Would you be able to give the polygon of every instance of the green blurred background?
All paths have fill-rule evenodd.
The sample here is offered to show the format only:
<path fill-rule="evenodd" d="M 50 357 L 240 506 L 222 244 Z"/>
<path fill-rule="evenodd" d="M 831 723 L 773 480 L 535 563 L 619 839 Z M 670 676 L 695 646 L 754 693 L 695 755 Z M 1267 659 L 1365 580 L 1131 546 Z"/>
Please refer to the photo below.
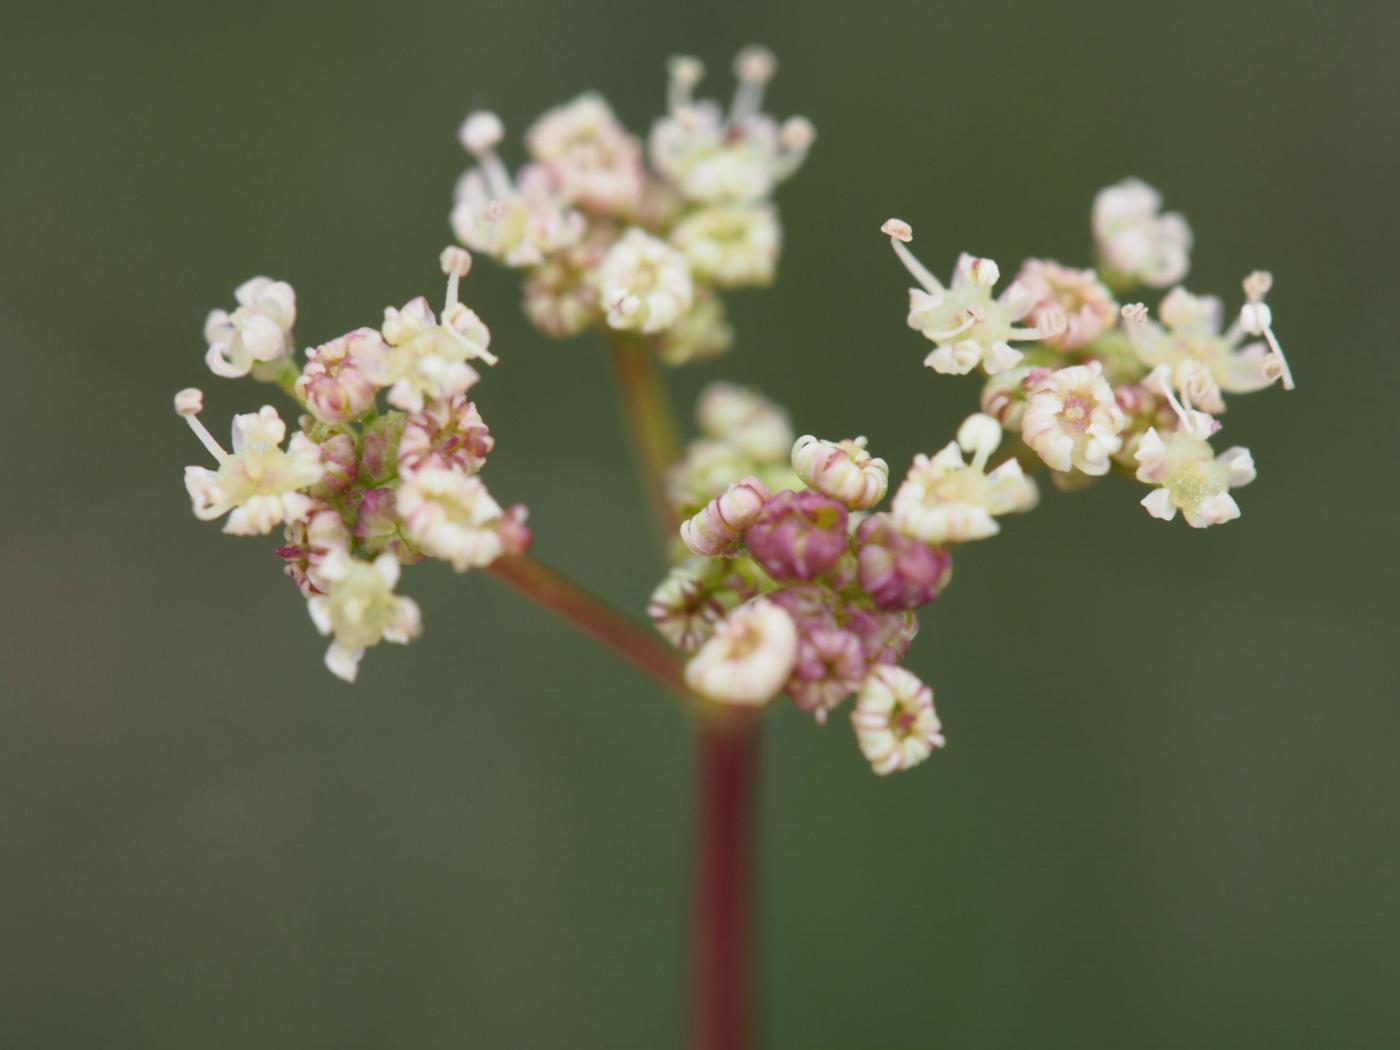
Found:
<path fill-rule="evenodd" d="M 754 39 L 779 51 L 773 109 L 810 115 L 821 135 L 807 168 L 782 193 L 787 255 L 775 289 L 731 299 L 740 345 L 729 358 L 670 376 L 679 405 L 716 377 L 752 383 L 791 405 L 803 431 L 864 434 L 896 467 L 945 442 L 977 387 L 921 369 L 922 341 L 903 327 L 904 278 L 876 229 L 890 213 L 914 223 L 923 257 L 941 273 L 964 248 L 999 259 L 1005 274 L 1031 253 L 1088 262 L 1088 206 L 1097 187 L 1132 173 L 1159 185 L 1198 233 L 1191 288 L 1236 298 L 1244 272 L 1273 269 L 1275 317 L 1301 386 L 1234 401 L 1227 434 L 1252 447 L 1262 470 L 1237 524 L 1202 532 L 1152 521 L 1121 482 L 1046 504 L 959 558 L 956 583 L 926 614 L 910 665 L 935 685 L 951 746 L 923 769 L 885 782 L 870 776 L 841 721 L 820 732 L 784 704 L 765 720 L 761 852 L 763 1044 L 770 1047 L 1372 1048 L 1400 1041 L 1395 565 L 1396 9 L 1384 4 L 691 4 L 405 3 L 61 5 L 10 11 L 0 49 L 0 352 L 6 389 L 0 659 L 0 1046 L 22 1048 L 667 1048 L 683 1041 L 693 760 L 689 727 L 668 699 L 484 577 L 426 564 L 406 576 L 428 622 L 418 645 L 372 653 L 355 689 L 322 670 L 322 643 L 264 541 L 230 539 L 191 517 L 179 474 L 203 454 L 169 407 L 175 388 L 203 383 L 214 422 L 255 406 L 264 391 L 203 374 L 201 321 L 244 278 L 264 271 L 296 285 L 303 345 L 377 319 L 382 307 L 437 288 L 460 116 L 477 104 L 497 108 L 516 133 L 545 106 L 597 87 L 638 130 L 660 110 L 667 54 L 699 53 L 726 94 L 729 55 Z M 487 477 L 499 497 L 531 503 L 541 556 L 635 611 L 657 576 L 611 380 L 597 340 L 547 344 L 521 320 L 513 277 L 482 263 L 465 286 L 503 356 L 477 398 L 499 440 Z"/>

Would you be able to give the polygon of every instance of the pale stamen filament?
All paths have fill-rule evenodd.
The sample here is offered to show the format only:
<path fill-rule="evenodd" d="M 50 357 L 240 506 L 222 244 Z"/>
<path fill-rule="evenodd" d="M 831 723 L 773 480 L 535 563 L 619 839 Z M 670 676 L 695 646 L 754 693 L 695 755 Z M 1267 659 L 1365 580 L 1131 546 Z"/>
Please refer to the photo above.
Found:
<path fill-rule="evenodd" d="M 459 282 L 470 270 L 472 262 L 471 256 L 465 249 L 455 246 L 449 246 L 442 251 L 440 258 L 440 265 L 447 278 L 444 313 L 449 311 L 459 303 Z"/>
<path fill-rule="evenodd" d="M 698 59 L 688 56 L 675 56 L 669 62 L 670 77 L 668 84 L 668 111 L 673 113 L 690 108 L 693 104 L 693 90 L 704 76 L 704 66 Z"/>
<path fill-rule="evenodd" d="M 514 187 L 508 172 L 505 166 L 494 149 L 488 149 L 479 155 L 478 159 L 487 182 L 493 195 L 498 199 L 504 199 L 513 195 Z"/>
<path fill-rule="evenodd" d="M 731 105 L 728 122 L 731 126 L 741 123 L 760 111 L 766 85 L 776 71 L 776 62 L 771 52 L 761 47 L 749 47 L 740 52 L 735 61 L 734 71 L 738 81 Z"/>
<path fill-rule="evenodd" d="M 1283 385 L 1286 390 L 1296 389 L 1292 374 L 1280 344 L 1272 330 L 1272 312 L 1264 300 L 1272 286 L 1272 275 L 1264 271 L 1255 271 L 1245 278 L 1243 285 L 1247 301 L 1240 314 L 1238 324 L 1251 335 L 1264 337 L 1274 356 L 1275 374 L 1282 378 Z"/>
<path fill-rule="evenodd" d="M 882 225 L 881 231 L 890 238 L 894 252 L 906 269 L 925 290 L 933 294 L 940 295 L 945 294 L 946 290 L 939 280 L 919 261 L 907 247 L 906 243 L 912 240 L 912 227 L 900 220 L 891 218 Z"/>
<path fill-rule="evenodd" d="M 184 418 L 201 443 L 219 463 L 223 463 L 230 456 L 197 417 L 203 407 L 203 392 L 196 388 L 186 388 L 176 394 L 174 402 L 177 414 Z"/>

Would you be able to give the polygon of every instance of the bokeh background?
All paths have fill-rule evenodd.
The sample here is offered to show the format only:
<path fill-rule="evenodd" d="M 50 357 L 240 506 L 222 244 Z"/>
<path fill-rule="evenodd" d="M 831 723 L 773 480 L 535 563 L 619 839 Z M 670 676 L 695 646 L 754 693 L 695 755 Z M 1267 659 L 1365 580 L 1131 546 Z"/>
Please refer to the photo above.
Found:
<path fill-rule="evenodd" d="M 665 1048 L 683 1041 L 693 766 L 690 728 L 670 700 L 485 578 L 426 564 L 406 576 L 428 619 L 418 645 L 373 653 L 354 689 L 321 669 L 322 644 L 265 542 L 233 540 L 191 518 L 179 473 L 203 454 L 169 408 L 175 388 L 202 382 L 214 421 L 256 405 L 263 391 L 202 374 L 201 320 L 242 279 L 262 271 L 294 282 L 302 343 L 326 339 L 438 284 L 451 181 L 464 165 L 453 131 L 468 107 L 494 106 L 517 132 L 545 106 L 597 87 L 638 130 L 660 111 L 667 54 L 699 53 L 726 94 L 728 56 L 754 39 L 780 52 L 773 109 L 810 115 L 821 134 L 807 169 L 782 192 L 787 254 L 775 289 L 730 300 L 740 341 L 731 357 L 670 376 L 680 405 L 716 377 L 748 382 L 789 403 L 802 430 L 863 434 L 897 467 L 946 441 L 977 387 L 921 369 L 922 341 L 902 326 L 905 279 L 876 230 L 890 213 L 910 220 L 935 271 L 966 247 L 1013 267 L 1031 253 L 1088 262 L 1088 206 L 1097 187 L 1133 173 L 1158 185 L 1198 232 L 1191 288 L 1236 298 L 1244 272 L 1273 269 L 1275 316 L 1301 385 L 1232 402 L 1229 436 L 1252 447 L 1262 470 L 1239 523 L 1202 533 L 1149 520 L 1124 484 L 1058 497 L 959 558 L 956 583 L 927 614 L 910 666 L 935 685 L 951 746 L 915 774 L 872 778 L 839 721 L 820 733 L 782 704 L 764 722 L 761 855 L 763 1043 L 766 1047 L 1368 1048 L 1395 1044 L 1400 963 L 1395 525 L 1397 8 L 1379 3 L 929 4 L 359 3 L 52 4 L 8 12 L 0 50 L 0 349 L 6 396 L 0 558 L 0 1045 L 18 1048 Z M 657 576 L 610 375 L 596 339 L 554 346 L 526 328 L 511 276 L 482 263 L 465 286 L 503 357 L 478 396 L 499 442 L 488 477 L 499 496 L 532 504 L 540 554 L 635 611 Z"/>

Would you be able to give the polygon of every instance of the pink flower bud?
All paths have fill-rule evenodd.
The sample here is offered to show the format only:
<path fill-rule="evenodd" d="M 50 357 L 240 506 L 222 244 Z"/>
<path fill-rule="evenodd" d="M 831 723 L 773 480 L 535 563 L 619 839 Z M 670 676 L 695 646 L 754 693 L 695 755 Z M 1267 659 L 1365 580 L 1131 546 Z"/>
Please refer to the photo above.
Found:
<path fill-rule="evenodd" d="M 848 611 L 845 627 L 860 638 L 868 662 L 878 664 L 894 664 L 907 654 L 910 645 L 918 630 L 918 622 L 914 613 L 907 611 L 887 611 L 854 609 Z"/>
<path fill-rule="evenodd" d="M 951 575 L 952 559 L 946 548 L 930 546 L 901 534 L 887 514 L 877 514 L 862 522 L 856 533 L 858 549 L 858 574 L 861 587 L 882 610 L 914 609 L 932 600 L 946 585 Z"/>
<path fill-rule="evenodd" d="M 848 510 L 836 500 L 811 492 L 783 491 L 767 502 L 743 538 L 750 553 L 770 576 L 779 581 L 813 579 L 829 571 L 848 548 Z"/>
<path fill-rule="evenodd" d="M 316 504 L 304 520 L 288 524 L 285 531 L 286 545 L 276 549 L 275 553 L 285 564 L 285 571 L 306 598 L 326 593 L 330 582 L 322 576 L 320 570 L 327 558 L 335 551 L 348 553 L 350 546 L 350 535 L 338 511 L 324 504 Z"/>
<path fill-rule="evenodd" d="M 833 604 L 835 597 L 828 589 L 819 585 L 800 584 L 784 587 L 768 596 L 768 600 L 778 605 L 788 612 L 801 633 L 807 634 L 817 630 L 837 628 L 837 620 Z"/>
<path fill-rule="evenodd" d="M 748 477 L 730 486 L 726 492 L 709 502 L 701 511 L 681 525 L 680 534 L 685 545 L 694 553 L 709 557 L 717 557 L 728 553 L 737 547 L 743 534 L 754 522 L 770 497 L 768 489 L 756 478 Z"/>
<path fill-rule="evenodd" d="M 884 497 L 888 482 L 888 466 L 884 460 L 872 457 L 865 450 L 865 439 L 861 437 L 836 443 L 822 440 L 809 434 L 798 439 L 791 452 L 791 461 L 794 471 L 812 489 L 838 500 L 852 510 L 863 510 L 872 507 Z"/>
<path fill-rule="evenodd" d="M 494 445 L 494 440 L 475 405 L 462 394 L 454 398 L 427 402 L 421 411 L 412 413 L 406 418 L 397 450 L 398 471 L 405 475 L 429 466 L 456 469 L 471 475 L 480 470 Z"/>
<path fill-rule="evenodd" d="M 296 392 L 313 416 L 325 422 L 344 422 L 357 418 L 371 408 L 375 401 L 376 387 L 363 370 L 364 362 L 383 353 L 385 348 L 379 332 L 369 328 L 360 328 L 307 352 L 308 361 L 296 383 Z"/>
<path fill-rule="evenodd" d="M 798 655 L 792 678 L 788 685 L 788 693 L 800 709 L 812 712 L 819 724 L 824 724 L 828 714 L 859 686 L 866 672 L 866 662 L 860 638 L 850 632 L 833 628 L 819 628 L 811 631 L 799 633 Z"/>

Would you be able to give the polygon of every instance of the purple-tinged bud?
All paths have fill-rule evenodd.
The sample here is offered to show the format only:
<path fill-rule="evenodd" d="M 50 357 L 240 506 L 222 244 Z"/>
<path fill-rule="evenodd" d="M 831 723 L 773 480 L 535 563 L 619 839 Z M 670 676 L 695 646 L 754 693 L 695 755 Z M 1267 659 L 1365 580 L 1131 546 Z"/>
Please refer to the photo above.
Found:
<path fill-rule="evenodd" d="M 774 580 L 811 580 L 829 571 L 849 547 L 847 508 L 836 500 L 811 492 L 784 491 L 768 501 L 744 537 L 744 542 L 753 557 Z"/>
<path fill-rule="evenodd" d="M 275 553 L 285 564 L 285 571 L 306 598 L 326 593 L 330 584 L 321 574 L 322 565 L 333 552 L 348 552 L 350 548 L 350 535 L 338 511 L 324 504 L 316 504 L 304 519 L 288 524 L 285 530 L 286 545 L 276 549 Z"/>
<path fill-rule="evenodd" d="M 855 609 L 848 611 L 845 628 L 859 637 L 868 663 L 875 664 L 894 664 L 905 656 L 918 630 L 918 621 L 914 613 L 907 611 L 888 611 Z"/>
<path fill-rule="evenodd" d="M 359 469 L 355 440 L 350 434 L 339 432 L 332 434 L 319 442 L 323 472 L 321 479 L 308 490 L 314 499 L 333 499 L 343 494 L 356 481 Z"/>
<path fill-rule="evenodd" d="M 800 709 L 812 712 L 818 724 L 825 724 L 829 712 L 859 687 L 867 668 L 863 647 L 859 638 L 851 632 L 834 628 L 820 628 L 799 633 L 798 658 L 788 689 L 789 695 Z"/>
<path fill-rule="evenodd" d="M 363 370 L 364 363 L 383 354 L 386 350 L 379 331 L 368 328 L 360 328 L 307 352 L 308 361 L 295 385 L 296 392 L 316 418 L 326 422 L 345 422 L 361 416 L 374 405 L 377 388 Z"/>
<path fill-rule="evenodd" d="M 951 555 L 946 548 L 930 546 L 901 534 L 887 514 L 877 514 L 862 522 L 856 533 L 858 552 L 858 574 L 861 587 L 882 610 L 914 609 L 934 599 L 948 583 L 952 569 Z"/>
<path fill-rule="evenodd" d="M 369 490 L 363 493 L 356 509 L 356 517 L 351 531 L 355 539 L 369 556 L 373 557 L 385 552 L 392 553 L 402 564 L 409 565 L 421 560 L 421 554 L 402 535 L 394 489 L 383 488 Z"/>
<path fill-rule="evenodd" d="M 522 503 L 515 503 L 505 509 L 503 517 L 496 525 L 496 531 L 501 540 L 503 554 L 521 556 L 527 553 L 533 541 L 533 533 L 528 524 L 528 508 Z"/>
<path fill-rule="evenodd" d="M 369 482 L 382 483 L 395 477 L 397 473 L 398 446 L 405 427 L 406 417 L 403 412 L 389 412 L 365 425 L 362 436 L 361 473 Z"/>
<path fill-rule="evenodd" d="M 768 600 L 783 608 L 789 613 L 801 634 L 805 635 L 817 630 L 837 628 L 837 618 L 832 604 L 836 597 L 827 589 L 819 585 L 801 584 L 782 588 L 768 595 Z"/>
<path fill-rule="evenodd" d="M 797 439 L 791 453 L 791 463 L 795 472 L 809 488 L 838 500 L 852 510 L 865 510 L 877 504 L 885 495 L 888 483 L 888 466 L 884 460 L 872 457 L 865 449 L 866 441 L 863 436 L 838 442 L 824 441 L 809 434 Z"/>
<path fill-rule="evenodd" d="M 397 449 L 398 472 L 405 475 L 429 466 L 455 469 L 471 475 L 480 470 L 495 442 L 475 405 L 462 394 L 454 398 L 430 401 L 420 411 L 412 413 L 405 419 Z"/>
<path fill-rule="evenodd" d="M 693 553 L 708 557 L 717 557 L 733 551 L 738 545 L 743 534 L 754 522 L 770 497 L 768 489 L 754 477 L 746 477 L 709 502 L 702 510 L 681 525 L 680 534 L 683 542 Z"/>

